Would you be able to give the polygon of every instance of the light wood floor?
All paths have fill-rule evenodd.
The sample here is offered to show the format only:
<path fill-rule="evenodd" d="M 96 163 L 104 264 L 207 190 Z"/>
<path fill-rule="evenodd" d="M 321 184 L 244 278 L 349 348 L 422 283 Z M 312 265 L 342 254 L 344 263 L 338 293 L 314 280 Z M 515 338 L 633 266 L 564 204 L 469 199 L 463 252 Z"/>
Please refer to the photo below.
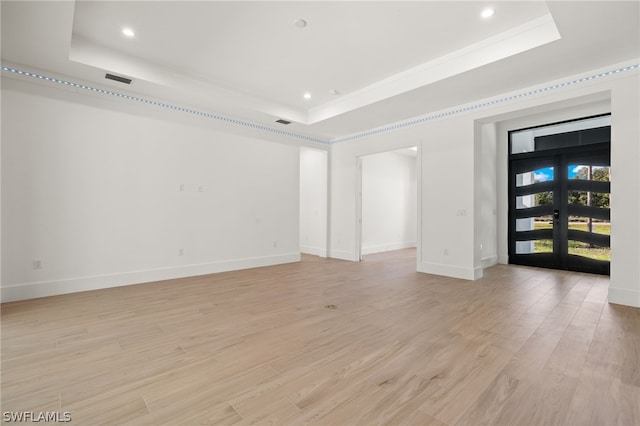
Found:
<path fill-rule="evenodd" d="M 140 425 L 177 424 L 289 424 L 348 425 L 352 424 L 473 425 L 485 424 L 538 425 L 640 425 L 640 310 L 606 303 L 608 279 L 600 276 L 508 266 L 490 267 L 482 280 L 471 282 L 416 273 L 413 249 L 369 256 L 364 262 L 355 263 L 304 256 L 300 263 L 2 304 L 2 411 L 69 411 L 75 425 L 122 424 Z"/>

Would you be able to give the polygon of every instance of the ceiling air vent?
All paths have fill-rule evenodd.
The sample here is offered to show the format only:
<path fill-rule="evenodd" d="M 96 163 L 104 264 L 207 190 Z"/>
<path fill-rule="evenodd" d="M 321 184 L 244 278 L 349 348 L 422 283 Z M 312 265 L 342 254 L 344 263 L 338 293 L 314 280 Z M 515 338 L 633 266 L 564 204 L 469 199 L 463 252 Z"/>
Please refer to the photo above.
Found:
<path fill-rule="evenodd" d="M 280 119 L 276 120 L 276 122 L 281 124 L 286 125 L 290 124 L 292 122 L 283 119 Z"/>
<path fill-rule="evenodd" d="M 105 78 L 108 79 L 116 81 L 122 83 L 126 84 L 130 84 L 132 81 L 132 79 L 127 78 L 108 73 L 106 73 Z"/>

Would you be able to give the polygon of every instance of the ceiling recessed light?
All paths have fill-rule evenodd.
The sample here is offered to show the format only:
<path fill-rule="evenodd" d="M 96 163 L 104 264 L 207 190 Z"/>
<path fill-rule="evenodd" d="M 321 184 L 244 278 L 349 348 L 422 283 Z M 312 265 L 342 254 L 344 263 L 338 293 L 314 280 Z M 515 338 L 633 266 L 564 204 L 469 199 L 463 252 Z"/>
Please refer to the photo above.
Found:
<path fill-rule="evenodd" d="M 338 95 L 339 93 L 338 91 L 334 89 L 330 89 L 329 92 L 329 94 L 334 95 Z"/>
<path fill-rule="evenodd" d="M 495 12 L 495 9 L 491 8 L 487 8 L 482 11 L 481 16 L 486 19 L 491 17 L 494 16 Z"/>
<path fill-rule="evenodd" d="M 126 36 L 131 38 L 135 36 L 135 32 L 130 28 L 123 28 L 122 30 L 122 34 Z"/>
<path fill-rule="evenodd" d="M 304 28 L 307 26 L 307 22 L 303 19 L 301 18 L 297 18 L 293 20 L 293 25 L 298 28 Z"/>
<path fill-rule="evenodd" d="M 303 95 L 304 99 L 308 100 L 311 99 L 311 95 L 310 93 L 306 93 Z"/>

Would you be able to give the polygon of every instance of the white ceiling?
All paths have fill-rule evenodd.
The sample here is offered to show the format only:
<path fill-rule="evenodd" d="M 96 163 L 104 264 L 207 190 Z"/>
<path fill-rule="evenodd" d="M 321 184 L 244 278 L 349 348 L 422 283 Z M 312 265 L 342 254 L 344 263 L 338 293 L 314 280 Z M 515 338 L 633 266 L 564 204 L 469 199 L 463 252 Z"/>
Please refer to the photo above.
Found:
<path fill-rule="evenodd" d="M 337 2 L 97 1 L 2 1 L 2 62 L 87 81 L 98 87 L 111 88 L 272 126 L 280 117 L 294 122 L 286 129 L 331 139 L 471 101 L 640 57 L 640 2 L 549 2 L 441 1 Z M 131 87 L 103 79 L 105 71 L 133 78 Z M 484 19 L 479 15 L 488 5 L 496 9 L 495 17 Z M 134 28 L 136 36 L 130 39 L 121 34 L 122 27 Z M 292 24 L 297 17 L 305 20 L 308 27 L 301 29 Z M 311 100 L 302 99 L 305 92 L 311 93 Z"/>

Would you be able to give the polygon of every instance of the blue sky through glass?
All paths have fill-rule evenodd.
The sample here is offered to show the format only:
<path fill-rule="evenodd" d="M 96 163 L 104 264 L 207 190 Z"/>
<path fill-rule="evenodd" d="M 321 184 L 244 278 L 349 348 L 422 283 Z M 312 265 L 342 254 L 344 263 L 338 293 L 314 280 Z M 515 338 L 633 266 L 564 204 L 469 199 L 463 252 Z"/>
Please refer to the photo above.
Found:
<path fill-rule="evenodd" d="M 581 168 L 585 167 L 586 166 L 578 165 L 571 165 L 568 167 L 568 171 L 569 179 L 574 179 L 578 173 Z"/>
<path fill-rule="evenodd" d="M 554 169 L 555 168 L 551 167 L 544 168 L 538 169 L 534 171 L 534 180 L 537 182 L 543 182 L 550 181 L 554 179 Z M 579 165 L 571 165 L 568 169 L 568 179 L 574 179 L 578 173 L 579 169 L 585 166 Z"/>
<path fill-rule="evenodd" d="M 546 168 L 538 169 L 534 171 L 534 181 L 537 182 L 543 182 L 550 181 L 554 179 L 554 171 L 553 167 L 548 167 Z"/>

